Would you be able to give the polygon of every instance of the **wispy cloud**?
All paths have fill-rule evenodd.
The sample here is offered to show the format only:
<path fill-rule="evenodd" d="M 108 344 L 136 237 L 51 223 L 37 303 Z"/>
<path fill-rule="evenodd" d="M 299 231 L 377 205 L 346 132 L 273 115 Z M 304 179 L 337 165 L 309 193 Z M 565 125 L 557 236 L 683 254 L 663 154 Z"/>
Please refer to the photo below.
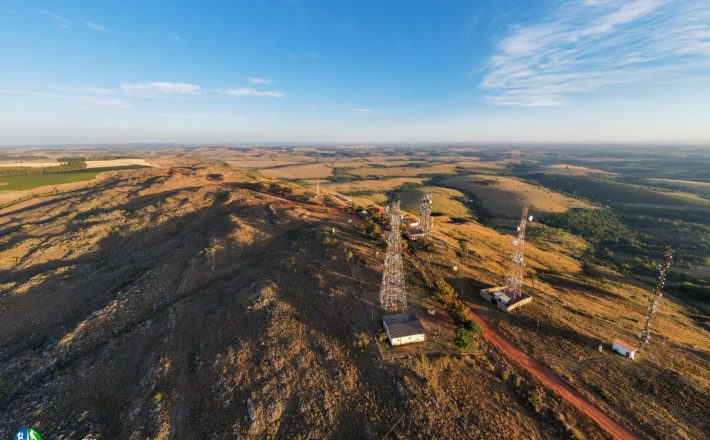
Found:
<path fill-rule="evenodd" d="M 287 54 L 288 58 L 295 61 L 311 61 L 319 59 L 319 54 L 315 52 L 292 52 Z"/>
<path fill-rule="evenodd" d="M 560 4 L 548 20 L 536 24 L 516 26 L 498 43 L 480 85 L 493 93 L 486 99 L 496 105 L 552 106 L 565 104 L 569 95 L 598 91 L 614 86 L 680 80 L 697 76 L 698 72 L 710 66 L 710 10 L 704 0 L 690 0 L 683 2 L 672 2 L 668 0 L 630 0 L 622 2 L 603 0 L 569 0 Z"/>
<path fill-rule="evenodd" d="M 86 20 L 84 20 L 84 24 L 89 28 L 94 31 L 102 33 L 111 33 L 106 27 L 100 24 Z"/>
<path fill-rule="evenodd" d="M 71 21 L 46 9 L 40 8 L 36 8 L 38 12 L 42 15 L 50 17 L 54 19 L 60 27 L 67 29 L 71 29 L 73 24 Z"/>
<path fill-rule="evenodd" d="M 262 85 L 264 85 L 269 84 L 273 82 L 271 79 L 267 79 L 258 77 L 251 77 L 247 79 L 251 84 Z"/>
<path fill-rule="evenodd" d="M 117 90 L 91 87 L 45 87 L 37 89 L 0 89 L 0 95 L 12 95 L 45 99 L 53 99 L 62 101 L 72 106 L 82 108 L 121 109 L 132 107 L 130 102 L 119 96 Z"/>
<path fill-rule="evenodd" d="M 111 98 L 88 96 L 79 96 L 76 101 L 76 105 L 83 108 L 119 109 L 131 108 L 131 104 L 126 100 L 118 98 Z"/>
<path fill-rule="evenodd" d="M 182 40 L 182 36 L 179 34 L 174 33 L 170 33 L 167 38 L 170 42 L 171 41 L 177 42 Z"/>
<path fill-rule="evenodd" d="M 179 82 L 148 82 L 146 83 L 125 83 L 121 85 L 121 89 L 128 94 L 141 97 L 151 97 L 178 96 L 191 95 L 198 94 L 202 88 L 198 85 Z"/>
<path fill-rule="evenodd" d="M 286 94 L 276 90 L 259 90 L 254 88 L 248 87 L 238 87 L 234 88 L 230 88 L 223 91 L 226 95 L 241 97 L 243 96 L 260 97 L 282 98 Z"/>

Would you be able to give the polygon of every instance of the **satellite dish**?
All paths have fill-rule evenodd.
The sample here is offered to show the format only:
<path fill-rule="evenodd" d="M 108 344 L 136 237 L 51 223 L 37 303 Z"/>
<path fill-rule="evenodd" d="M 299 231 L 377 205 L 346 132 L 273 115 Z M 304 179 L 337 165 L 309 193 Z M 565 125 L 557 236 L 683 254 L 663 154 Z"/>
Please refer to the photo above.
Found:
<path fill-rule="evenodd" d="M 528 218 L 528 221 L 533 221 L 533 217 L 531 214 Z"/>
<path fill-rule="evenodd" d="M 518 231 L 520 231 L 520 227 L 518 225 L 517 230 Z"/>

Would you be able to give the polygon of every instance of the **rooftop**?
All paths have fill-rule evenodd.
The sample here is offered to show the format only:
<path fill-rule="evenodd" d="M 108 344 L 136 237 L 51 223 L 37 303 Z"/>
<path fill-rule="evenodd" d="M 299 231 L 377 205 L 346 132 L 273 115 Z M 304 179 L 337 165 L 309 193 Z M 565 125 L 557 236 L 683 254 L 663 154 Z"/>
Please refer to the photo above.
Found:
<path fill-rule="evenodd" d="M 618 339 L 615 339 L 612 341 L 632 351 L 636 351 L 639 349 L 622 340 Z"/>
<path fill-rule="evenodd" d="M 397 314 L 387 315 L 383 316 L 383 321 L 388 331 L 390 338 L 396 338 L 410 336 L 425 333 L 425 329 L 417 316 L 413 313 L 401 313 Z"/>

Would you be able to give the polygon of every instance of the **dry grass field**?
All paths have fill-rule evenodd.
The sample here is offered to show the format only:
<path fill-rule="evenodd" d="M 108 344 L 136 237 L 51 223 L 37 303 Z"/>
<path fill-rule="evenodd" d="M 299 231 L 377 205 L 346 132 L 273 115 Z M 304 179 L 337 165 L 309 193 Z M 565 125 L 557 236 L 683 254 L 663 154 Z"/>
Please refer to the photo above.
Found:
<path fill-rule="evenodd" d="M 397 188 L 406 183 L 420 184 L 424 182 L 424 179 L 418 178 L 412 178 L 403 177 L 399 178 L 393 178 L 378 180 L 362 180 L 343 182 L 325 183 L 321 183 L 321 188 L 335 192 L 362 191 L 389 191 Z"/>
<path fill-rule="evenodd" d="M 385 177 L 414 177 L 422 175 L 445 174 L 453 174 L 454 172 L 455 164 L 441 163 L 432 163 L 424 166 L 415 168 L 411 167 L 393 167 L 389 168 L 369 167 L 365 167 L 350 169 L 348 170 L 351 174 L 359 176 L 371 176 L 376 177 L 380 176 Z"/>
<path fill-rule="evenodd" d="M 382 361 L 375 346 L 380 329 L 378 306 L 367 300 L 375 296 L 381 275 L 380 241 L 367 238 L 340 213 L 319 214 L 320 207 L 242 188 L 254 178 L 227 168 L 181 167 L 137 170 L 111 176 L 101 184 L 3 210 L 3 233 L 0 237 L 0 310 L 23 320 L 0 320 L 0 437 L 8 437 L 17 423 L 32 423 L 47 437 L 138 438 L 174 435 L 179 438 L 231 435 L 247 438 L 380 438 L 388 434 L 401 438 L 484 438 L 565 436 L 574 428 L 592 439 L 608 438 L 599 428 L 557 396 L 548 393 L 483 340 L 465 357 L 446 355 Z M 427 295 L 415 269 L 407 262 L 412 289 Z M 364 336 L 369 343 L 360 349 L 353 344 Z M 394 426 L 403 413 L 406 422 Z"/>
<path fill-rule="evenodd" d="M 443 179 L 442 184 L 472 193 L 478 198 L 484 209 L 495 217 L 510 218 L 515 218 L 519 216 L 521 206 L 528 206 L 532 212 L 541 215 L 565 212 L 572 208 L 591 207 L 589 204 L 542 187 L 524 182 L 518 179 L 500 176 L 496 176 L 477 174 L 479 175 L 454 176 Z"/>
<path fill-rule="evenodd" d="M 553 164 L 541 167 L 541 171 L 547 174 L 555 174 L 577 176 L 599 174 L 606 175 L 614 174 L 598 169 L 581 166 L 566 164 Z"/>
<path fill-rule="evenodd" d="M 398 193 L 401 203 L 402 209 L 418 216 L 420 202 L 425 192 L 431 194 L 433 199 L 432 212 L 442 214 L 452 218 L 469 218 L 472 212 L 461 202 L 466 200 L 465 196 L 459 191 L 453 189 L 428 186 L 424 186 L 416 189 L 406 189 Z"/>
<path fill-rule="evenodd" d="M 178 149 L 145 158 L 156 167 L 102 174 L 89 185 L 62 186 L 61 194 L 45 193 L 0 210 L 0 313 L 23 319 L 0 319 L 0 438 L 9 437 L 17 424 L 30 424 L 50 438 L 195 438 L 228 436 L 242 438 L 486 438 L 565 438 L 610 439 L 607 433 L 483 337 L 477 335 L 467 351 L 453 346 L 455 324 L 431 285 L 435 275 L 447 279 L 457 295 L 490 325 L 617 421 L 643 438 L 703 439 L 710 430 L 710 342 L 706 315 L 682 296 L 676 281 L 670 282 L 655 318 L 652 341 L 633 362 L 609 350 L 613 338 L 636 342 L 650 298 L 653 276 L 612 269 L 589 257 L 598 244 L 585 236 L 533 221 L 527 231 L 525 288 L 534 301 L 509 315 L 480 299 L 478 289 L 502 284 L 509 269 L 513 234 L 492 226 L 514 227 L 523 203 L 536 217 L 567 212 L 572 208 L 597 208 L 561 186 L 558 191 L 514 177 L 521 163 L 533 161 L 532 172 L 547 164 L 531 152 L 449 149 L 434 158 L 419 150 L 216 147 Z M 416 215 L 422 192 L 434 194 L 434 231 L 429 240 L 405 243 L 404 261 L 410 309 L 422 317 L 429 336 L 428 343 L 397 349 L 378 341 L 382 333 L 378 301 L 384 246 L 381 235 L 366 233 L 365 222 L 341 203 L 327 208 L 313 199 L 316 179 L 325 193 L 354 192 L 354 205 L 385 204 L 386 193 L 398 190 L 403 209 Z M 701 214 L 709 202 L 696 194 L 656 189 L 599 178 L 596 164 L 582 170 L 559 163 L 575 158 L 554 158 L 549 172 L 557 184 L 570 185 L 629 208 L 631 199 L 651 207 L 664 202 L 689 215 Z M 703 235 L 697 224 L 672 219 L 673 233 Z M 478 223 L 470 212 L 479 204 L 501 222 Z M 17 160 L 50 160 L 52 155 L 38 151 L 28 159 L 18 150 Z M 663 220 L 647 215 L 652 228 Z M 680 246 L 680 261 L 689 248 Z"/>
<path fill-rule="evenodd" d="M 273 177 L 288 179 L 324 178 L 332 175 L 332 168 L 322 163 L 312 163 L 312 164 L 288 166 L 273 168 L 267 168 L 259 170 L 264 174 Z"/>

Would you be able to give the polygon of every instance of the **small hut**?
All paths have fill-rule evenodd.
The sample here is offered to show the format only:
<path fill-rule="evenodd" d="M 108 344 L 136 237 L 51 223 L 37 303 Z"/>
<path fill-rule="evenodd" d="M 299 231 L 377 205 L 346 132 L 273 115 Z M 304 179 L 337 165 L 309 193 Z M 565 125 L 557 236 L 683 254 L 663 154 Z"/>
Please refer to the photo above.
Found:
<path fill-rule="evenodd" d="M 622 355 L 631 359 L 635 359 L 635 354 L 638 350 L 638 348 L 634 347 L 626 342 L 619 339 L 613 339 L 612 349 Z"/>

